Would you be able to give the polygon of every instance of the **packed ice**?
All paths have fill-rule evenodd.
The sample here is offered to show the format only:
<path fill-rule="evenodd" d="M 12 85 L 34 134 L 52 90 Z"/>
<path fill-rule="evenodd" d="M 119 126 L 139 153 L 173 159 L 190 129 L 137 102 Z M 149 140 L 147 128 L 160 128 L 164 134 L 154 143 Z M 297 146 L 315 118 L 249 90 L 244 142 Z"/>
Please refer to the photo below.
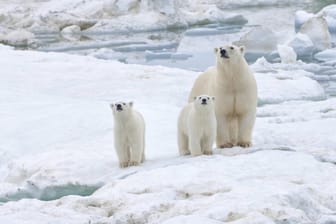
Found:
<path fill-rule="evenodd" d="M 314 45 L 310 38 L 306 35 L 301 33 L 297 33 L 294 38 L 289 41 L 288 46 L 292 47 L 299 58 L 312 58 L 312 57 L 314 50 Z"/>

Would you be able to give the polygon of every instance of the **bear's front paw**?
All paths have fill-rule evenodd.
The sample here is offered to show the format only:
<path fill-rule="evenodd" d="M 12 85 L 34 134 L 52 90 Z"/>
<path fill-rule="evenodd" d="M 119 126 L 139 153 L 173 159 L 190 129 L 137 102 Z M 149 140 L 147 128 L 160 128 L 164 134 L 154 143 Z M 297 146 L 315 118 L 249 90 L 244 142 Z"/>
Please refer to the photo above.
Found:
<path fill-rule="evenodd" d="M 122 162 L 120 163 L 119 164 L 120 169 L 121 168 L 125 168 L 129 166 L 129 162 Z"/>
<path fill-rule="evenodd" d="M 230 143 L 225 143 L 221 145 L 220 144 L 219 148 L 231 148 L 235 145 L 234 144 Z"/>
<path fill-rule="evenodd" d="M 185 151 L 181 151 L 180 154 L 181 156 L 185 156 L 190 155 L 190 152 L 186 150 Z"/>
<path fill-rule="evenodd" d="M 252 146 L 252 143 L 250 142 L 240 142 L 239 141 L 238 146 L 245 148 Z"/>
<path fill-rule="evenodd" d="M 204 155 L 212 155 L 214 153 L 211 151 L 204 151 Z"/>
<path fill-rule="evenodd" d="M 131 162 L 130 161 L 130 166 L 136 166 L 140 165 L 140 163 L 135 161 Z"/>
<path fill-rule="evenodd" d="M 202 152 L 195 152 L 190 154 L 193 156 L 201 156 L 202 154 Z"/>

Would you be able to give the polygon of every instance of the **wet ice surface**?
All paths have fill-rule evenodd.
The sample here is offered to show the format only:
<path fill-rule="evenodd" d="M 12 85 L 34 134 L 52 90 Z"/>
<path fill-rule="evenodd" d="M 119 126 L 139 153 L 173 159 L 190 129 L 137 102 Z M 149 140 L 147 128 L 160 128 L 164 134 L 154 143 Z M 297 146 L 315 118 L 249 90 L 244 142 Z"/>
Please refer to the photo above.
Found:
<path fill-rule="evenodd" d="M 170 67 L 175 67 L 197 71 L 202 71 L 210 66 L 214 64 L 213 52 L 212 48 L 229 43 L 235 43 L 247 46 L 247 51 L 245 55 L 249 63 L 254 63 L 259 57 L 264 57 L 271 62 L 280 62 L 281 60 L 277 51 L 278 45 L 282 43 L 284 36 L 291 41 L 289 44 L 297 53 L 297 58 L 306 62 L 321 64 L 318 57 L 313 57 L 315 47 L 311 39 L 305 34 L 299 33 L 295 36 L 293 24 L 294 20 L 302 17 L 302 25 L 307 19 L 302 14 L 295 15 L 295 11 L 299 9 L 307 9 L 299 5 L 288 7 L 280 7 L 275 10 L 272 7 L 243 9 L 235 9 L 234 11 L 245 16 L 249 20 L 249 24 L 224 24 L 218 23 L 192 27 L 185 29 L 174 29 L 170 31 L 166 31 L 136 32 L 131 34 L 126 32 L 115 32 L 104 31 L 100 34 L 88 33 L 84 33 L 71 35 L 65 34 L 54 34 L 40 33 L 35 35 L 40 42 L 40 46 L 37 49 L 41 51 L 53 51 L 66 52 L 74 54 L 91 55 L 100 59 L 111 60 L 117 60 L 126 63 L 132 63 L 150 65 L 162 65 Z M 333 66 L 324 66 L 319 70 L 314 71 L 315 74 L 320 75 L 316 78 L 326 89 L 328 94 L 335 95 Z M 261 19 L 271 13 L 279 18 L 274 21 L 265 21 Z M 264 36 L 263 42 L 259 40 L 258 36 Z M 250 32 L 256 30 L 253 35 L 249 35 Z M 266 33 L 272 33 L 267 36 Z"/>
<path fill-rule="evenodd" d="M 171 67 L 177 67 L 194 70 L 202 70 L 213 63 L 213 46 L 220 45 L 227 43 L 232 42 L 234 37 L 243 27 L 238 25 L 212 24 L 202 27 L 197 27 L 186 30 L 147 32 L 138 33 L 130 35 L 128 34 L 120 35 L 116 34 L 84 35 L 81 36 L 82 41 L 78 42 L 66 42 L 66 39 L 58 34 L 53 36 L 41 34 L 36 36 L 44 43 L 37 49 L 43 51 L 54 51 L 67 52 L 85 55 L 95 55 L 99 48 L 106 48 L 111 50 L 107 53 L 111 56 L 114 54 L 113 58 L 126 63 L 134 63 L 152 65 L 163 65 Z M 99 57 L 104 57 L 101 53 Z"/>

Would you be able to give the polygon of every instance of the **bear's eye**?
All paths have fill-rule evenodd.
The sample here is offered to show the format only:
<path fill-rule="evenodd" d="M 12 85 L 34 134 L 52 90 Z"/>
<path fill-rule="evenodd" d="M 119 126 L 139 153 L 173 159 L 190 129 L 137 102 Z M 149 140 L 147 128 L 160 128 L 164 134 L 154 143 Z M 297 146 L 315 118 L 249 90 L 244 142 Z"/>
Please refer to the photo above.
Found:
<path fill-rule="evenodd" d="M 211 98 L 207 97 L 208 100 Z"/>
<path fill-rule="evenodd" d="M 234 47 L 231 46 L 230 49 L 233 50 L 234 50 Z"/>
<path fill-rule="evenodd" d="M 123 103 L 123 105 L 126 105 L 126 103 Z"/>

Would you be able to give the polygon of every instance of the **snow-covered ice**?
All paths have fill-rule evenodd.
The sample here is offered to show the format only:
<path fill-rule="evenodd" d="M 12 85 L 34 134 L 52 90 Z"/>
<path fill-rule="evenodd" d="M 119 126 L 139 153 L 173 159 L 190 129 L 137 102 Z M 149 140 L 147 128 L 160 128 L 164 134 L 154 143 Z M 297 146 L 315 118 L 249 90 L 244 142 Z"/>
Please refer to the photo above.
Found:
<path fill-rule="evenodd" d="M 269 53 L 277 49 L 277 38 L 275 34 L 271 29 L 259 26 L 252 29 L 247 33 L 243 36 L 241 37 L 239 41 L 235 42 L 236 45 L 242 45 L 246 47 L 247 51 L 254 53 L 265 54 Z"/>
<path fill-rule="evenodd" d="M 277 223 L 285 220 L 289 223 L 326 223 L 322 220 L 336 221 L 334 201 L 336 181 L 332 178 L 336 173 L 335 137 L 332 130 L 336 122 L 336 99 L 325 100 L 325 93 L 319 84 L 309 77 L 314 74 L 300 70 L 293 71 L 279 70 L 271 71 L 260 62 L 253 66 L 253 70 L 261 70 L 256 75 L 259 88 L 259 101 L 264 105 L 258 109 L 254 140 L 255 146 L 249 149 L 236 148 L 224 150 L 215 150 L 215 156 L 189 157 L 178 157 L 176 142 L 176 121 L 179 110 L 186 102 L 189 89 L 198 72 L 155 66 L 128 65 L 113 61 L 100 60 L 91 57 L 52 53 L 16 51 L 1 45 L 0 52 L 3 74 L 0 78 L 1 113 L 0 125 L 5 128 L 0 133 L 2 157 L 1 166 L 0 201 L 4 202 L 0 207 L 0 223 L 44 223 L 48 222 L 77 223 L 198 223 L 220 223 L 230 221 L 234 223 Z M 148 159 L 142 166 L 119 170 L 113 146 L 112 116 L 108 103 L 120 100 L 134 100 L 136 108 L 144 114 L 147 126 L 147 138 L 146 153 Z"/>
<path fill-rule="evenodd" d="M 283 63 L 295 63 L 297 59 L 297 55 L 292 47 L 285 45 L 278 45 L 277 48 L 278 52 L 280 56 L 282 64 Z"/>
<path fill-rule="evenodd" d="M 299 31 L 299 30 L 304 23 L 306 22 L 311 18 L 315 16 L 313 13 L 309 13 L 307 12 L 302 10 L 298 10 L 295 14 L 295 30 L 298 31 Z"/>
<path fill-rule="evenodd" d="M 328 25 L 326 20 L 322 17 L 313 17 L 309 19 L 301 26 L 299 32 L 305 34 L 311 39 L 314 44 L 314 51 L 321 51 L 327 49 L 331 47 L 331 38 L 330 33 L 328 29 Z"/>
<path fill-rule="evenodd" d="M 21 47 L 25 47 L 32 46 L 34 43 L 35 45 L 37 41 L 34 34 L 30 32 L 25 30 L 20 29 L 18 30 L 11 31 L 9 32 L 4 34 L 0 34 L 0 43 Z"/>
<path fill-rule="evenodd" d="M 314 59 L 315 58 L 321 61 L 332 61 L 336 62 L 336 49 L 334 48 L 330 49 L 328 49 L 318 53 L 314 55 Z"/>
<path fill-rule="evenodd" d="M 289 41 L 288 45 L 293 48 L 295 52 L 299 58 L 312 58 L 313 53 L 314 49 L 314 45 L 310 38 L 306 35 L 301 33 L 297 33 L 293 39 Z"/>
<path fill-rule="evenodd" d="M 65 27 L 75 25 L 79 27 L 81 31 L 88 33 L 107 32 L 116 32 L 134 30 L 140 31 L 158 29 L 165 29 L 169 27 L 187 27 L 192 25 L 209 23 L 213 22 L 243 24 L 248 22 L 243 16 L 222 11 L 220 7 L 230 7 L 230 4 L 224 6 L 216 1 L 211 1 L 207 3 L 200 1 L 184 1 L 180 0 L 172 1 L 168 4 L 163 0 L 152 1 L 144 0 L 146 1 L 128 0 L 120 1 L 108 0 L 88 1 L 76 0 L 69 2 L 66 0 L 50 0 L 48 1 L 17 1 L 10 4 L 7 0 L 0 3 L 1 24 L 5 27 L 12 28 L 21 28 L 36 31 L 52 31 L 56 32 L 60 31 Z"/>
<path fill-rule="evenodd" d="M 333 49 L 321 50 L 331 47 L 327 26 L 332 38 L 336 7 L 330 5 L 314 15 L 303 11 L 296 13 L 296 27 L 307 31 L 294 34 L 288 30 L 294 27 L 279 7 L 280 14 L 274 14 L 275 22 L 254 23 L 273 11 L 259 12 L 259 17 L 253 17 L 252 6 L 281 6 L 310 3 L 314 0 L 257 0 L 229 1 L 207 0 L 142 1 L 132 0 L 74 0 L 10 1 L 0 1 L 0 42 L 25 47 L 31 44 L 39 44 L 35 37 L 54 31 L 70 42 L 41 48 L 44 52 L 20 51 L 0 44 L 0 223 L 13 224 L 37 224 L 54 223 L 83 224 L 157 223 L 172 224 L 222 223 L 243 224 L 327 224 L 336 223 L 336 142 L 336 99 L 330 96 L 330 92 L 336 93 L 335 54 Z M 251 148 L 214 149 L 213 156 L 178 157 L 176 129 L 178 112 L 186 104 L 188 94 L 198 72 L 161 66 L 150 66 L 121 63 L 130 51 L 143 52 L 148 61 L 164 58 L 176 60 L 189 59 L 195 71 L 214 63 L 212 48 L 240 39 L 235 30 L 240 30 L 241 38 L 249 51 L 265 54 L 277 51 L 283 63 L 270 63 L 263 57 L 250 66 L 255 73 L 259 91 L 256 124 Z M 140 166 L 120 170 L 113 145 L 113 119 L 109 104 L 118 100 L 134 101 L 134 105 L 144 116 L 146 123 L 146 162 Z M 190 26 L 217 22 L 212 26 L 190 28 L 180 42 L 179 34 L 157 42 L 163 36 L 155 35 L 144 40 L 130 37 L 113 40 L 103 37 L 97 41 L 77 42 L 83 33 L 89 37 L 92 33 L 154 30 Z M 312 57 L 315 50 L 322 51 L 313 56 L 322 63 L 305 63 L 295 58 Z M 83 56 L 51 52 L 53 51 L 82 51 Z M 314 26 L 306 25 L 313 18 Z M 218 23 L 228 23 L 227 27 L 219 26 Z M 251 21 L 250 26 L 242 26 Z M 275 29 L 269 24 L 277 24 Z"/>
<path fill-rule="evenodd" d="M 310 23 L 315 20 L 315 24 L 318 20 L 322 21 L 323 30 L 315 30 L 316 34 L 321 34 L 320 32 L 324 32 L 322 34 L 325 35 L 325 31 L 322 31 L 327 28 L 331 35 L 332 40 L 335 44 L 336 30 L 336 5 L 332 4 L 325 7 L 315 14 L 311 13 L 301 10 L 297 11 L 295 15 L 295 31 L 299 31 L 306 22 Z M 311 22 L 308 21 L 311 20 Z"/>

